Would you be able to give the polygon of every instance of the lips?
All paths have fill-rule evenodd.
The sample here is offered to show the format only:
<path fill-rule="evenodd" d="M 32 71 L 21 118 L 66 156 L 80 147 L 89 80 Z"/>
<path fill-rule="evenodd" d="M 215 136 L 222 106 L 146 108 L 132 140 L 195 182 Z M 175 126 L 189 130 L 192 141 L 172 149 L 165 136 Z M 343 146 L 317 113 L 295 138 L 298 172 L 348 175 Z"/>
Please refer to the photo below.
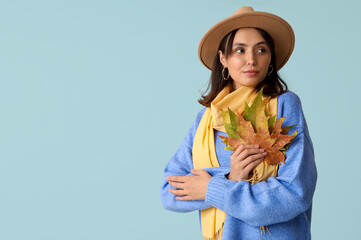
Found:
<path fill-rule="evenodd" d="M 256 70 L 247 70 L 242 72 L 248 76 L 253 77 L 251 76 L 255 76 L 260 72 Z"/>

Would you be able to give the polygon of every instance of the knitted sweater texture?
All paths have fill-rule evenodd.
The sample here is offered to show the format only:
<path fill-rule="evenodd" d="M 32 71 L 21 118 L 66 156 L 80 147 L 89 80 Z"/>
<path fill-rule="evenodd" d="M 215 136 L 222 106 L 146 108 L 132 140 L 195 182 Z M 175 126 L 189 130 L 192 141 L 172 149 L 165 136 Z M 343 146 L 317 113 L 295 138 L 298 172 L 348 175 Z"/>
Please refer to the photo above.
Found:
<path fill-rule="evenodd" d="M 253 185 L 246 181 L 235 182 L 224 177 L 230 172 L 230 157 L 233 152 L 229 150 L 224 150 L 225 145 L 219 136 L 227 136 L 226 133 L 214 130 L 216 152 L 220 167 L 204 169 L 212 176 L 208 184 L 205 201 L 183 201 L 175 200 L 175 196 L 167 190 L 171 187 L 165 177 L 170 176 L 177 176 L 194 175 L 189 172 L 193 169 L 192 152 L 192 147 L 195 134 L 200 121 L 206 109 L 205 107 L 199 112 L 187 135 L 178 149 L 165 168 L 163 182 L 161 189 L 161 201 L 165 209 L 177 212 L 187 212 L 197 210 L 205 209 L 213 206 L 227 213 L 223 233 L 222 240 L 248 240 L 252 239 L 303 240 L 311 239 L 311 222 L 312 200 L 316 185 L 317 173 L 314 157 L 313 145 L 309 134 L 300 99 L 295 93 L 290 91 L 278 96 L 278 108 L 277 119 L 286 116 L 282 126 L 298 125 L 292 128 L 288 134 L 292 134 L 298 130 L 298 134 L 286 152 L 286 164 L 279 165 L 278 176 L 269 178 L 267 182 L 260 182 Z M 269 232 L 262 233 L 259 226 L 268 226 Z M 201 233 L 198 239 L 202 239 Z"/>

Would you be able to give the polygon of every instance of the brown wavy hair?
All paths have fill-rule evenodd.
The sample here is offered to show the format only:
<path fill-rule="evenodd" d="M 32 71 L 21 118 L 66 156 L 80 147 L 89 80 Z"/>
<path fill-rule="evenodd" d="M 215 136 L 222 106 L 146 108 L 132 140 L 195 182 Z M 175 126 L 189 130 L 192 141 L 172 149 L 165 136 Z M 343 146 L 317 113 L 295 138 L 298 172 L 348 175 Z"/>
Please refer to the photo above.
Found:
<path fill-rule="evenodd" d="M 261 35 L 264 39 L 271 51 L 271 61 L 270 65 L 272 65 L 274 69 L 270 75 L 265 77 L 266 78 L 255 87 L 258 92 L 263 86 L 263 95 L 266 96 L 276 97 L 283 93 L 288 91 L 287 85 L 281 78 L 278 74 L 278 70 L 276 66 L 276 57 L 274 47 L 274 43 L 272 37 L 265 31 L 259 28 L 255 28 Z M 223 66 L 219 59 L 218 50 L 213 63 L 210 79 L 207 88 L 198 101 L 201 104 L 206 107 L 210 107 L 210 104 L 215 98 L 218 94 L 226 85 L 230 85 L 231 92 L 235 90 L 233 84 L 233 79 L 229 76 L 228 80 L 224 80 L 222 76 L 222 70 Z M 220 43 L 218 49 L 224 54 L 226 59 L 231 55 L 232 51 L 232 46 L 236 33 L 239 29 L 235 29 L 224 37 Z"/>

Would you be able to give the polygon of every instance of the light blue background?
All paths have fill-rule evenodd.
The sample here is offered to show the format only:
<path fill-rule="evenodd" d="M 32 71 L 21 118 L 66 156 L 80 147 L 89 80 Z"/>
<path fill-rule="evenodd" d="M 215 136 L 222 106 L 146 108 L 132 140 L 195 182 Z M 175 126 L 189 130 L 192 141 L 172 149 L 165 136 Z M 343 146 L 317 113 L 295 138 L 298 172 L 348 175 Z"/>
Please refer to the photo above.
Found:
<path fill-rule="evenodd" d="M 180 145 L 201 106 L 197 101 L 204 89 L 211 73 L 198 61 L 197 48 L 201 37 L 213 24 L 229 16 L 243 5 L 252 5 L 255 10 L 272 12 L 284 18 L 293 26 L 296 37 L 296 47 L 290 60 L 280 73 L 291 90 L 300 95 L 314 145 L 319 176 L 314 202 L 312 233 L 314 239 L 361 239 L 359 216 L 361 212 L 360 176 L 361 118 L 359 102 L 361 86 L 360 71 L 361 5 L 359 1 L 314 1 L 264 0 L 250 1 L 192 0 L 84 1 L 27 1 L 1 0 L 0 5 L 0 240 L 135 239 L 201 239 L 197 212 L 183 214 L 168 212 L 162 208 L 159 193 L 164 167 Z"/>

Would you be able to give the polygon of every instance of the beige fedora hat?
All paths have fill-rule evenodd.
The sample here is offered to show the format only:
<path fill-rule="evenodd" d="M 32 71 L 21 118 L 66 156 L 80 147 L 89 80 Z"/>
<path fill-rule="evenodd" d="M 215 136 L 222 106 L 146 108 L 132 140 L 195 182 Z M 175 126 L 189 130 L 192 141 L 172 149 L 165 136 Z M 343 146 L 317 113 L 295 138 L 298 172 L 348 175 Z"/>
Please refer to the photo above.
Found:
<path fill-rule="evenodd" d="M 264 12 L 254 11 L 252 7 L 241 7 L 231 16 L 222 20 L 209 29 L 202 38 L 199 44 L 198 51 L 198 56 L 203 65 L 205 65 L 208 69 L 212 70 L 213 62 L 217 54 L 219 45 L 224 36 L 235 29 L 249 27 L 260 28 L 267 32 L 273 38 L 275 49 L 277 70 L 281 69 L 285 64 L 287 62 L 293 51 L 295 42 L 295 38 L 294 33 L 290 25 L 283 19 L 276 15 Z"/>

